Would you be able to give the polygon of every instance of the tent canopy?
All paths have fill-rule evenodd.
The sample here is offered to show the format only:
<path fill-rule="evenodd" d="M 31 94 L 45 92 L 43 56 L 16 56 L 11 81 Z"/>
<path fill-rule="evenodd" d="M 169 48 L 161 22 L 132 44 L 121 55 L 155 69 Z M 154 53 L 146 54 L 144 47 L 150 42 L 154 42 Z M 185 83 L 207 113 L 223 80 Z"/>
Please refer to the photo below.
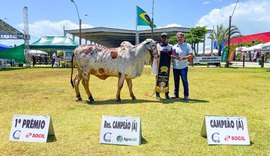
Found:
<path fill-rule="evenodd" d="M 48 55 L 48 53 L 40 50 L 29 50 L 29 54 L 36 55 L 34 54 L 39 55 Z"/>
<path fill-rule="evenodd" d="M 25 58 L 24 51 L 25 46 L 23 43 L 22 45 L 12 48 L 4 50 L 1 50 L 0 53 L 0 59 L 13 59 L 17 62 L 20 63 L 25 62 Z"/>
<path fill-rule="evenodd" d="M 262 45 L 264 44 L 259 44 L 246 48 L 246 51 L 248 51 L 261 50 L 262 49 Z"/>
<path fill-rule="evenodd" d="M 79 45 L 67 36 L 43 36 L 37 41 L 30 45 L 30 49 L 72 49 L 72 50 L 74 49 Z"/>

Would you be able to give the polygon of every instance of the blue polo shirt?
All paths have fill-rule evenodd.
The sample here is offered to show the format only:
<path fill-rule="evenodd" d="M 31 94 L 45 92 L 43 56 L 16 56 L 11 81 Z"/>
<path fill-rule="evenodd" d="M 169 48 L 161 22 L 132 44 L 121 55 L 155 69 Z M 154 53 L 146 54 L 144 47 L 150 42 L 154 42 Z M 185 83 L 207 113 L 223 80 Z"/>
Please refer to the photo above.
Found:
<path fill-rule="evenodd" d="M 181 45 L 177 44 L 176 43 L 173 47 L 173 51 L 174 55 L 181 57 L 184 57 L 190 54 L 192 54 L 192 49 L 190 45 L 191 44 L 189 44 L 185 42 L 184 41 Z M 180 60 L 182 61 L 175 59 L 173 59 L 173 68 L 176 69 L 182 69 L 188 67 L 188 62 L 187 58 L 186 60 Z"/>

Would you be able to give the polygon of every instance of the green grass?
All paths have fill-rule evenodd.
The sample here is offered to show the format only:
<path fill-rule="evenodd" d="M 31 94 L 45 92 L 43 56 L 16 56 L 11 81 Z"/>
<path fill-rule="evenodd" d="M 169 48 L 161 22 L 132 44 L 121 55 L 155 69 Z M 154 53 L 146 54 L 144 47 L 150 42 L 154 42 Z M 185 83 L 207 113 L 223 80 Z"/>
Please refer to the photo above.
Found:
<path fill-rule="evenodd" d="M 152 94 L 156 78 L 150 74 L 150 67 L 146 66 L 141 77 L 133 80 L 134 91 L 137 101 L 131 101 L 126 84 L 124 85 L 121 96 L 123 103 L 116 103 L 115 98 L 117 82 L 117 78 L 109 78 L 103 81 L 91 75 L 90 82 L 90 88 L 97 103 L 91 105 L 87 104 L 87 96 L 81 85 L 81 94 L 84 101 L 76 102 L 75 93 L 70 84 L 70 69 L 33 68 L 10 70 L 1 69 L 0 74 L 0 111 L 1 115 L 0 122 L 0 155 L 120 155 L 163 155 L 244 155 L 270 155 L 270 72 L 260 68 L 207 68 L 189 67 L 190 99 L 187 103 L 181 99 L 159 101 L 152 97 L 146 97 L 145 93 Z M 200 136 L 204 115 L 239 116 L 246 116 L 248 123 L 249 133 L 251 141 L 251 146 L 209 146 L 206 139 Z M 142 121 L 142 131 L 143 143 L 139 146 L 104 145 L 99 143 L 100 126 L 102 115 L 129 116 L 140 117 Z M 11 126 L 11 121 L 14 114 L 43 115 L 51 116 L 56 137 L 55 141 L 43 143 L 12 142 L 8 140 Z M 173 76 L 170 80 L 170 95 L 173 96 Z M 180 92 L 183 91 L 181 85 Z"/>

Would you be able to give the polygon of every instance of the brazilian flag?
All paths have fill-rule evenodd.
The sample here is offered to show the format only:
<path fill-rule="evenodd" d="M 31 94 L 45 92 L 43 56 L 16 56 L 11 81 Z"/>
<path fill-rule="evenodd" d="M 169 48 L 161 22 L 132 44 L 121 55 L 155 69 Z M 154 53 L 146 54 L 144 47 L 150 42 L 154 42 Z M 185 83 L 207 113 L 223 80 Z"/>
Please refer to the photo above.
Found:
<path fill-rule="evenodd" d="M 137 25 L 147 25 L 145 26 L 149 25 L 151 28 L 151 20 L 147 13 L 142 9 L 141 8 L 137 6 L 137 17 L 138 15 L 137 20 Z M 156 26 L 157 25 L 153 25 L 154 29 Z"/>

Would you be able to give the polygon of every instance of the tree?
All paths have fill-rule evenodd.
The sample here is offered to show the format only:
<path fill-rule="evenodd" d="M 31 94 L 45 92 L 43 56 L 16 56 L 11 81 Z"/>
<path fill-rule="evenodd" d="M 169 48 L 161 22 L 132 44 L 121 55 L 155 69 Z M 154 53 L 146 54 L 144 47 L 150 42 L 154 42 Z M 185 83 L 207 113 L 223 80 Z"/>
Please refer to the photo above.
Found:
<path fill-rule="evenodd" d="M 216 29 L 213 30 L 213 34 L 212 32 L 209 37 L 207 38 L 209 38 L 216 42 L 218 46 L 218 55 L 221 56 L 221 52 L 223 44 L 228 40 L 229 32 L 229 28 L 225 28 L 224 25 L 220 24 L 222 25 L 217 25 Z M 241 34 L 239 30 L 236 26 L 231 26 L 231 35 L 230 33 L 231 38 L 237 37 L 237 36 L 241 35 Z"/>
<path fill-rule="evenodd" d="M 196 51 L 196 47 L 199 43 L 204 42 L 204 37 L 207 32 L 206 27 L 207 26 L 199 27 L 201 26 L 196 26 L 198 27 L 193 28 L 192 27 L 190 32 L 186 34 L 185 38 L 186 42 L 190 43 L 192 48 L 195 53 L 196 56 L 198 52 L 198 48 Z"/>
<path fill-rule="evenodd" d="M 205 26 L 201 27 L 199 26 L 195 28 L 191 28 L 191 31 L 190 32 L 185 34 L 185 41 L 189 43 L 190 43 L 191 46 L 195 53 L 197 54 L 195 48 L 198 43 L 199 45 L 199 43 L 204 41 L 204 35 L 205 35 L 207 31 Z M 176 36 L 171 36 L 169 39 L 169 43 L 171 44 L 175 44 L 177 43 L 177 39 Z M 198 49 L 197 50 L 198 52 Z"/>

